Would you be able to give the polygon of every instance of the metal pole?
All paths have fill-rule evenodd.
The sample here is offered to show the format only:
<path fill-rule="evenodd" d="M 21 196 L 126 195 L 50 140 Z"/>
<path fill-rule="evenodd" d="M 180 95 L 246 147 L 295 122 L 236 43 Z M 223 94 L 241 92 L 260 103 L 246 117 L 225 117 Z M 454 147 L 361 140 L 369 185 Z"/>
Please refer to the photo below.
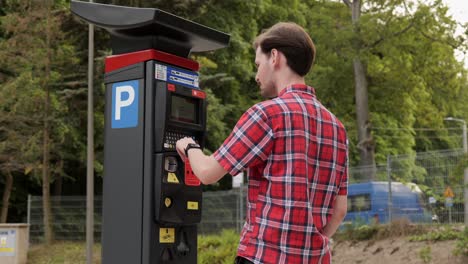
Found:
<path fill-rule="evenodd" d="M 28 195 L 27 208 L 27 215 L 28 233 L 28 237 L 29 237 L 27 242 L 28 244 L 28 248 L 29 248 L 31 237 L 31 201 L 32 197 L 29 193 Z"/>
<path fill-rule="evenodd" d="M 392 219 L 392 209 L 393 205 L 392 200 L 392 189 L 391 170 L 391 158 L 389 154 L 387 157 L 387 168 L 388 186 L 388 223 L 391 223 Z"/>
<path fill-rule="evenodd" d="M 463 187 L 464 195 L 464 221 L 465 227 L 468 227 L 468 167 L 465 167 L 464 172 L 464 183 Z M 462 119 L 463 123 L 463 146 L 465 157 L 466 160 L 468 153 L 467 132 L 467 128 L 466 121 Z"/>
<path fill-rule="evenodd" d="M 86 225 L 86 237 L 87 245 L 86 250 L 87 260 L 86 264 L 93 264 L 94 225 L 94 118 L 93 95 L 94 63 L 94 25 L 89 23 L 88 46 L 88 100 L 87 145 L 87 202 Z"/>
<path fill-rule="evenodd" d="M 31 195 L 29 194 L 28 193 L 27 209 L 27 222 L 30 226 L 31 222 Z"/>
<path fill-rule="evenodd" d="M 237 199 L 236 202 L 236 230 L 237 232 L 241 232 L 239 231 L 240 211 L 240 199 Z M 238 194 L 240 195 L 240 190 Z"/>
<path fill-rule="evenodd" d="M 244 189 L 243 187 L 243 183 L 241 183 L 241 185 L 239 189 L 240 193 L 239 191 L 240 198 L 239 196 L 239 212 L 240 216 L 239 229 L 239 233 L 242 232 L 244 221 L 244 213 L 243 193 Z M 243 174 L 242 176 L 238 176 L 240 177 L 244 177 Z"/>
<path fill-rule="evenodd" d="M 463 145 L 464 153 L 468 153 L 468 149 L 467 136 L 467 126 L 465 121 L 463 120 L 462 119 L 463 123 Z"/>
<path fill-rule="evenodd" d="M 449 213 L 449 224 L 452 224 L 452 214 L 451 207 L 448 207 Z"/>

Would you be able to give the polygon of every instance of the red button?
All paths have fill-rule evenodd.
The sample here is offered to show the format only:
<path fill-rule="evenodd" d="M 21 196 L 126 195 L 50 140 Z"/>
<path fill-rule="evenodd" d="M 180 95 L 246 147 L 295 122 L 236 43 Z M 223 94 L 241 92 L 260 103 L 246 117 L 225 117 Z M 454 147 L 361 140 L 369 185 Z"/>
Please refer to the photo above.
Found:
<path fill-rule="evenodd" d="M 175 92 L 176 90 L 176 88 L 174 84 L 168 84 L 167 86 L 169 91 Z"/>

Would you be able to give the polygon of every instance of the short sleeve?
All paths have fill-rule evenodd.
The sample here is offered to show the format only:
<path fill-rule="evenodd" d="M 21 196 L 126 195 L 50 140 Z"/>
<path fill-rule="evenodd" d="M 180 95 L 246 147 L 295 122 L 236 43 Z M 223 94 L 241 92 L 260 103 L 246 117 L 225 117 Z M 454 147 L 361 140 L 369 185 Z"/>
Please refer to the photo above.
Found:
<path fill-rule="evenodd" d="M 349 150 L 348 152 L 349 144 L 347 139 L 346 141 L 346 155 L 345 160 L 344 169 L 343 173 L 341 177 L 341 182 L 339 186 L 338 196 L 339 195 L 347 195 L 348 191 L 348 175 L 349 157 Z"/>
<path fill-rule="evenodd" d="M 273 132 L 267 116 L 259 104 L 253 106 L 245 112 L 239 120 L 228 138 L 224 142 L 218 150 L 214 153 L 214 157 L 225 170 L 232 175 L 236 175 L 248 168 L 266 161 L 272 149 L 273 143 Z"/>

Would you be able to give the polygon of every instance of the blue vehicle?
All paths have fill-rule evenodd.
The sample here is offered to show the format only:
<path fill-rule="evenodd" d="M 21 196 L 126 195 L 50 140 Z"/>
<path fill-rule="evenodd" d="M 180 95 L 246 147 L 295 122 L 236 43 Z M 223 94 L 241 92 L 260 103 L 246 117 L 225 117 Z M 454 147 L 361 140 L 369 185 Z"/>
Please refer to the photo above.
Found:
<path fill-rule="evenodd" d="M 389 220 L 389 182 L 371 182 L 352 184 L 348 185 L 348 211 L 343 223 L 356 223 L 360 224 L 383 223 L 387 223 Z M 399 182 L 392 182 L 392 220 L 405 218 L 412 222 L 431 222 L 432 216 L 423 206 L 423 194 L 417 185 L 412 183 L 408 184 L 404 184 Z"/>

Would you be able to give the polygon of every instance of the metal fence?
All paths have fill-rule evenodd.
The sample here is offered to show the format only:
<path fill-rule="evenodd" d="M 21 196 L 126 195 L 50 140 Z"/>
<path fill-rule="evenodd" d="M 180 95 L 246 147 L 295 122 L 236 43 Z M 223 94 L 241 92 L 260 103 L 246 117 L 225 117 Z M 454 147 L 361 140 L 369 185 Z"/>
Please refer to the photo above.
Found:
<path fill-rule="evenodd" d="M 204 192 L 202 201 L 203 207 L 202 220 L 198 227 L 199 234 L 210 234 L 219 232 L 224 229 L 232 229 L 240 231 L 244 222 L 246 192 L 245 187 L 227 191 L 209 192 Z M 57 240 L 86 240 L 86 196 L 51 196 L 52 222 L 52 227 L 54 231 L 54 238 Z M 30 240 L 33 244 L 42 242 L 44 238 L 43 211 L 43 203 L 42 196 L 28 196 L 28 222 L 30 225 Z M 95 241 L 100 241 L 101 237 L 102 209 L 102 197 L 96 196 L 94 200 L 94 235 Z"/>
<path fill-rule="evenodd" d="M 86 196 L 51 196 L 52 222 L 52 228 L 54 232 L 54 238 L 58 240 L 86 240 Z M 28 196 L 28 222 L 30 225 L 30 242 L 35 243 L 42 242 L 44 238 L 43 211 L 43 201 L 42 196 Z M 94 202 L 95 213 L 94 218 L 94 236 L 96 241 L 100 241 L 101 231 L 101 223 L 102 201 L 102 197 L 95 197 Z"/>
<path fill-rule="evenodd" d="M 360 201 L 354 201 L 348 198 L 348 208 L 365 208 L 373 203 L 386 204 L 383 214 L 383 218 L 388 221 L 403 217 L 415 222 L 464 223 L 464 178 L 463 169 L 467 166 L 466 155 L 461 150 L 450 150 L 388 156 L 387 163 L 373 166 L 350 168 L 350 186 L 355 184 L 372 182 L 385 183 L 388 195 L 384 197 L 379 196 L 380 201 L 362 196 Z M 418 196 L 417 206 L 409 206 L 409 200 L 399 197 L 402 188 L 408 189 Z M 415 212 L 417 208 L 422 208 L 425 212 Z"/>
<path fill-rule="evenodd" d="M 381 219 L 393 220 L 397 218 L 405 217 L 414 222 L 427 222 L 433 220 L 440 223 L 460 223 L 464 222 L 463 183 L 463 168 L 467 165 L 462 150 L 445 151 L 421 153 L 410 155 L 389 156 L 386 164 L 369 167 L 360 167 L 350 168 L 350 184 L 369 182 L 378 182 L 385 185 L 388 190 L 387 194 L 378 198 L 383 200 L 379 202 L 389 205 L 383 210 Z M 199 233 L 204 234 L 216 233 L 224 229 L 235 229 L 239 231 L 243 225 L 245 213 L 246 187 L 238 188 L 227 191 L 207 192 L 203 193 L 203 205 L 202 220 L 198 227 Z M 86 208 L 86 197 L 61 196 L 51 198 L 52 208 L 53 226 L 56 240 L 85 240 Z M 42 197 L 33 196 L 29 198 L 28 207 L 28 221 L 30 225 L 30 238 L 32 242 L 40 242 L 43 236 L 42 211 Z M 398 186 L 408 186 L 413 191 L 419 193 L 418 203 L 428 217 L 419 217 L 417 212 L 408 205 L 408 201 L 398 198 Z M 356 211 L 363 217 L 375 201 L 364 195 L 355 199 L 348 199 L 348 215 Z M 99 242 L 101 235 L 101 223 L 102 201 L 101 197 L 95 197 L 95 213 L 94 220 L 95 240 Z M 447 207 L 445 193 L 449 187 L 454 195 L 451 206 Z M 376 215 L 367 215 L 371 218 Z M 432 219 L 433 214 L 436 218 Z"/>

